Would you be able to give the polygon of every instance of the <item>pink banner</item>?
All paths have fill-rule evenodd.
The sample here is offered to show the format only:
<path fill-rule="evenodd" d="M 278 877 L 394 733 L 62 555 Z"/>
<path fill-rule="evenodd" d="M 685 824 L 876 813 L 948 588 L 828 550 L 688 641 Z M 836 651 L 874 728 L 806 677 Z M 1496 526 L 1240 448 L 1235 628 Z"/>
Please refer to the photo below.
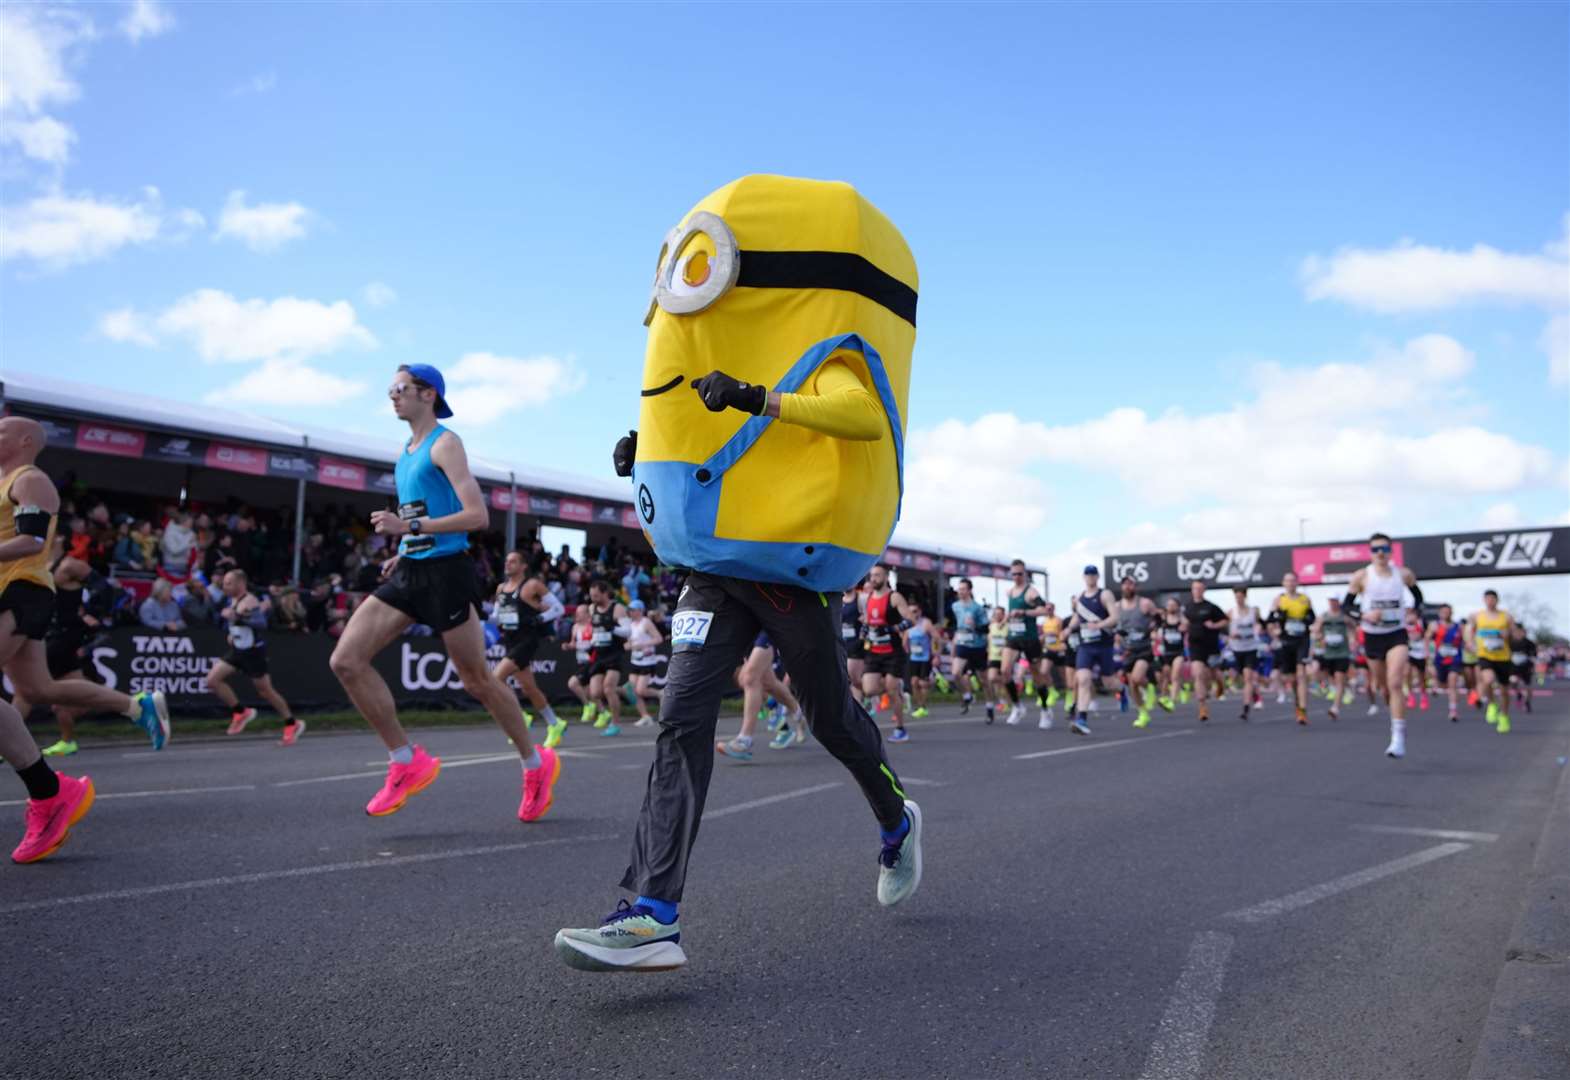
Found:
<path fill-rule="evenodd" d="M 268 452 L 260 448 L 215 442 L 208 444 L 205 456 L 205 464 L 209 467 L 228 470 L 253 475 L 266 475 L 268 470 Z"/>
<path fill-rule="evenodd" d="M 1342 545 L 1293 548 L 1293 569 L 1302 585 L 1334 584 L 1348 582 L 1356 571 L 1368 565 L 1373 558 L 1366 542 Z M 1402 564 L 1403 552 L 1401 542 L 1394 542 L 1391 559 L 1398 565 Z"/>
<path fill-rule="evenodd" d="M 76 435 L 76 448 L 80 450 L 125 457 L 139 457 L 143 455 L 146 439 L 146 432 L 83 420 L 78 427 Z"/>
<path fill-rule="evenodd" d="M 366 483 L 366 470 L 364 466 L 357 463 L 335 459 L 323 458 L 319 460 L 317 480 L 319 484 L 352 490 L 364 490 Z"/>
<path fill-rule="evenodd" d="M 508 488 L 491 488 L 490 493 L 490 504 L 493 509 L 504 512 L 508 511 L 513 505 L 514 501 L 512 489 Z M 526 491 L 519 490 L 517 494 L 518 509 L 522 512 L 526 512 L 528 507 L 529 495 Z"/>
<path fill-rule="evenodd" d="M 621 512 L 621 522 L 624 527 L 630 529 L 639 529 L 643 528 L 636 510 L 629 508 L 624 508 Z"/>

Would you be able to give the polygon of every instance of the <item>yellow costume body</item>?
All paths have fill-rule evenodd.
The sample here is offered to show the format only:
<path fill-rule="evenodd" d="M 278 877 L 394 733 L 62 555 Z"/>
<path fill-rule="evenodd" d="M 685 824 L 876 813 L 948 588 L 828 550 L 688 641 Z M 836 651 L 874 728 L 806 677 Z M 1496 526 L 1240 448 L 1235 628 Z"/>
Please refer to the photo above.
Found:
<path fill-rule="evenodd" d="M 911 253 L 893 224 L 848 184 L 755 174 L 730 183 L 698 203 L 671 234 L 661 255 L 650 312 L 637 449 L 632 481 L 644 530 L 663 562 L 722 575 L 837 592 L 856 583 L 882 554 L 900 511 L 905 418 L 914 342 L 917 271 Z M 708 410 L 691 383 L 715 370 L 779 393 L 778 418 Z"/>

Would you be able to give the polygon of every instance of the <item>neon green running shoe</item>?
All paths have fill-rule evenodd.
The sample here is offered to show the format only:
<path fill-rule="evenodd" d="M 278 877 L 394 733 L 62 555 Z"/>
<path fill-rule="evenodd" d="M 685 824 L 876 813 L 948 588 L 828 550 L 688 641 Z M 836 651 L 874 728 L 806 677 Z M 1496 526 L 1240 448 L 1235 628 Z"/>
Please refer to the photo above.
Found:
<path fill-rule="evenodd" d="M 1156 701 L 1160 708 L 1169 713 L 1174 710 L 1175 704 L 1170 697 L 1161 697 Z"/>
<path fill-rule="evenodd" d="M 1191 691 L 1186 685 L 1180 692 L 1179 699 L 1179 703 L 1185 705 L 1190 702 L 1192 695 Z"/>
<path fill-rule="evenodd" d="M 1024 693 L 1026 697 L 1035 696 L 1035 685 L 1033 679 L 1027 678 L 1025 685 Z"/>
<path fill-rule="evenodd" d="M 598 713 L 598 717 L 594 720 L 593 727 L 596 729 L 604 729 L 611 722 L 611 713 L 606 709 L 601 708 Z"/>
<path fill-rule="evenodd" d="M 938 674 L 935 679 L 935 684 L 941 693 L 949 693 L 950 685 L 946 677 Z"/>
<path fill-rule="evenodd" d="M 1511 724 L 1509 714 L 1504 712 L 1500 712 L 1498 718 L 1496 729 L 1498 733 L 1503 734 L 1509 733 L 1511 729 Z"/>
<path fill-rule="evenodd" d="M 1141 707 L 1136 718 L 1133 722 L 1132 726 L 1137 729 L 1142 729 L 1148 727 L 1151 721 L 1149 710 Z"/>
<path fill-rule="evenodd" d="M 597 707 L 593 705 L 584 705 L 579 718 L 580 722 L 586 724 L 594 722 L 597 710 Z"/>
<path fill-rule="evenodd" d="M 68 756 L 76 754 L 80 750 L 77 742 L 62 739 L 42 750 L 43 756 Z"/>
<path fill-rule="evenodd" d="M 1497 725 L 1499 718 L 1499 711 L 1496 702 L 1489 701 L 1485 715 L 1487 722 L 1491 725 Z"/>
<path fill-rule="evenodd" d="M 675 970 L 686 964 L 686 956 L 680 945 L 679 919 L 669 924 L 661 923 L 648 908 L 621 900 L 615 912 L 604 919 L 599 927 L 559 930 L 554 943 L 557 954 L 569 967 L 585 972 L 654 972 Z"/>
<path fill-rule="evenodd" d="M 522 713 L 524 725 L 526 730 L 531 730 L 534 719 L 533 714 L 527 710 L 523 710 Z"/>
<path fill-rule="evenodd" d="M 912 711 L 913 718 L 923 718 L 929 715 L 929 710 L 924 707 L 918 707 Z"/>
<path fill-rule="evenodd" d="M 1048 693 L 1047 702 L 1047 706 L 1049 709 L 1055 706 L 1061 696 L 1060 692 L 1055 688 L 1051 688 Z"/>
<path fill-rule="evenodd" d="M 563 736 L 568 726 L 565 720 L 558 719 L 555 723 L 547 725 L 546 736 L 543 743 L 546 748 L 554 748 L 560 745 Z"/>

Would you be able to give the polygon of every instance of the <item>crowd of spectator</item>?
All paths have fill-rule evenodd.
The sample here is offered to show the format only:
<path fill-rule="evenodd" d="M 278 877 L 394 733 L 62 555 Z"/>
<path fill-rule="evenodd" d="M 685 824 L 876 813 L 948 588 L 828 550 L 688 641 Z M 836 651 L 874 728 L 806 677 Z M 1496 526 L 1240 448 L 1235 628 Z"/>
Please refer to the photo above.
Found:
<path fill-rule="evenodd" d="M 270 627 L 276 632 L 340 634 L 356 606 L 378 586 L 381 564 L 396 550 L 393 544 L 370 530 L 368 516 L 331 503 L 308 512 L 298 580 L 293 575 L 295 533 L 292 509 L 258 509 L 233 498 L 221 506 L 193 504 L 184 507 L 131 496 L 104 498 L 68 474 L 62 487 L 61 528 L 67 553 L 87 563 L 116 589 L 139 582 L 144 586 L 117 596 L 112 608 L 113 623 L 167 630 L 219 625 L 222 578 L 231 569 L 245 570 L 253 589 L 267 601 Z M 680 580 L 674 570 L 658 566 L 652 554 L 625 550 L 614 536 L 594 549 L 572 553 L 565 544 L 553 555 L 533 533 L 524 533 L 517 542 L 532 575 L 541 577 L 570 613 L 586 597 L 591 580 L 604 579 L 617 589 L 623 602 L 640 599 L 652 613 L 674 607 Z M 478 595 L 489 601 L 501 577 L 506 551 L 502 533 L 490 532 L 471 537 Z"/>

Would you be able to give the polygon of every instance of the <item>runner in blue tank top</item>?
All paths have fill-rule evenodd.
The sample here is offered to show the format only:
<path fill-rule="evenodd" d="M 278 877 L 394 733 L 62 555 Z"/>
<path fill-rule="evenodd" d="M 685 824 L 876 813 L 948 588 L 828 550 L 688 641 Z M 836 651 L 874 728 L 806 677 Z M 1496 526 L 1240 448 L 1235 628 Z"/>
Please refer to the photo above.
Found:
<path fill-rule="evenodd" d="M 1074 599 L 1070 630 L 1077 631 L 1080 642 L 1076 650 L 1076 685 L 1075 706 L 1077 715 L 1070 726 L 1074 734 L 1089 735 L 1087 711 L 1093 700 L 1095 682 L 1114 673 L 1116 666 L 1113 655 L 1113 635 L 1117 625 L 1116 598 L 1110 590 L 1101 586 L 1098 567 L 1087 565 L 1084 570 L 1085 590 Z"/>
<path fill-rule="evenodd" d="M 450 416 L 442 374 L 431 365 L 400 366 L 388 391 L 397 417 L 409 424 L 411 434 L 394 467 L 399 501 L 398 511 L 378 510 L 370 516 L 375 533 L 398 539 L 398 552 L 382 564 L 383 584 L 356 609 L 331 655 L 330 666 L 355 704 L 387 746 L 391 760 L 385 784 L 365 809 L 372 816 L 387 816 L 400 810 L 409 797 L 433 783 L 440 770 L 440 760 L 411 744 L 398 718 L 393 693 L 372 666 L 373 657 L 418 621 L 440 634 L 466 691 L 481 703 L 515 744 L 523 760 L 523 794 L 518 819 L 537 822 L 550 807 L 560 761 L 553 749 L 532 747 L 517 697 L 491 671 L 487 663 L 475 570 L 468 553 L 468 531 L 488 527 L 489 515 L 480 487 L 470 472 L 461 440 L 436 420 Z"/>

